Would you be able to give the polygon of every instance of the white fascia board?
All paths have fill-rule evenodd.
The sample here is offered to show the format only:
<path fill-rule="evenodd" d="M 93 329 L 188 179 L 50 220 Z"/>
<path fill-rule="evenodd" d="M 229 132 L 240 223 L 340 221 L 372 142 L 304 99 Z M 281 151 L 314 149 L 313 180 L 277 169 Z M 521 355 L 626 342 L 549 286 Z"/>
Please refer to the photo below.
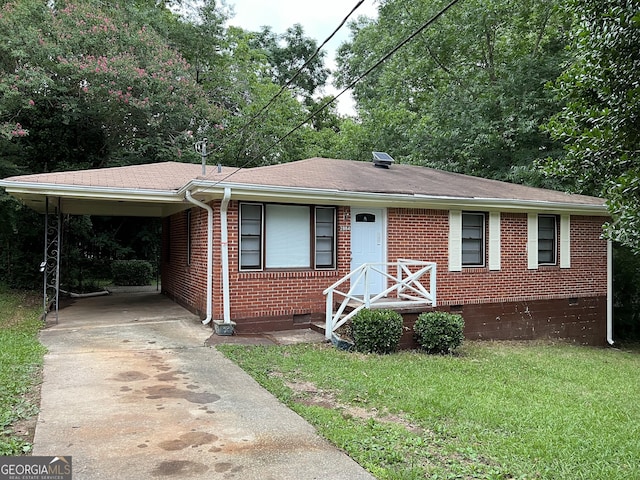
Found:
<path fill-rule="evenodd" d="M 8 182 L 0 181 L 0 186 L 5 188 L 6 192 L 19 198 L 21 194 L 33 196 L 34 195 L 56 197 L 117 201 L 121 200 L 155 202 L 182 202 L 184 198 L 177 195 L 176 191 L 158 190 L 132 189 L 90 186 L 63 185 L 57 184 L 29 183 Z"/>
<path fill-rule="evenodd" d="M 297 187 L 289 187 L 222 182 L 218 183 L 200 180 L 196 180 L 189 183 L 177 193 L 181 194 L 188 189 L 211 198 L 221 197 L 225 188 L 231 188 L 235 199 L 262 201 L 281 201 L 301 203 L 312 203 L 363 206 L 377 206 L 407 208 L 462 209 L 467 209 L 509 212 L 528 212 L 532 211 L 548 213 L 568 213 L 601 216 L 609 216 L 606 206 L 568 203 L 521 200 L 509 200 L 493 198 L 474 198 L 431 196 L 415 194 L 394 194 L 363 192 L 349 192 L 332 189 L 316 189 Z"/>

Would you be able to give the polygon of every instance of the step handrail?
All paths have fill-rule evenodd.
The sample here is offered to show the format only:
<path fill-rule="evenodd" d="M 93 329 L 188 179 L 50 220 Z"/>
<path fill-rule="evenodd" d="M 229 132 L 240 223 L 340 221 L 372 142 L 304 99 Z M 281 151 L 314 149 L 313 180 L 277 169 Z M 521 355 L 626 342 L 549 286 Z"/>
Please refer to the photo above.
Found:
<path fill-rule="evenodd" d="M 375 263 L 366 263 L 353 270 L 323 291 L 326 296 L 325 338 L 331 339 L 333 332 L 343 325 L 363 308 L 370 308 L 372 303 L 386 297 L 395 290 L 399 302 L 436 306 L 436 263 L 399 258 L 397 262 Z M 371 272 L 381 274 L 391 286 L 374 295 L 370 295 L 368 278 Z M 429 272 L 429 288 L 428 291 L 419 279 Z M 339 295 L 344 298 L 334 313 L 334 295 Z M 359 305 L 347 314 L 343 315 L 346 308 L 351 301 Z M 364 288 L 362 297 L 354 294 L 363 283 Z M 338 289 L 348 281 L 350 289 L 346 292 Z M 396 267 L 396 276 L 389 274 L 388 269 Z M 417 270 L 412 272 L 412 267 Z"/>

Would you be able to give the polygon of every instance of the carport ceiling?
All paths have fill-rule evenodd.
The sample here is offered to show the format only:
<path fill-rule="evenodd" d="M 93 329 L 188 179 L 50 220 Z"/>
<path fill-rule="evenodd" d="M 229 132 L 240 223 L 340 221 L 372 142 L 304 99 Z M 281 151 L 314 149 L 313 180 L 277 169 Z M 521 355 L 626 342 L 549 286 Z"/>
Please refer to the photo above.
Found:
<path fill-rule="evenodd" d="M 75 215 L 120 216 L 149 217 L 164 217 L 192 207 L 190 203 L 178 197 L 159 199 L 128 199 L 87 197 L 81 198 L 66 196 L 48 195 L 20 192 L 10 192 L 28 207 L 40 213 L 45 213 L 47 196 L 49 198 L 50 208 L 58 205 L 58 197 L 60 201 L 61 213 Z"/>

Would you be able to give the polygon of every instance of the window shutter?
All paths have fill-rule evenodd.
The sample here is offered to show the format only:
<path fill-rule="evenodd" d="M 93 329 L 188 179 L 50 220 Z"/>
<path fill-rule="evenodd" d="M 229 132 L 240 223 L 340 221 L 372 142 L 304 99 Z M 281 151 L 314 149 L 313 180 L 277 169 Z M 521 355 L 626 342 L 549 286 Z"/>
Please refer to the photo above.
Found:
<path fill-rule="evenodd" d="M 571 268 L 570 249 L 570 215 L 562 215 L 560 222 L 560 268 Z"/>
<path fill-rule="evenodd" d="M 489 212 L 489 270 L 501 270 L 501 216 L 500 212 Z"/>
<path fill-rule="evenodd" d="M 528 226 L 527 247 L 528 265 L 528 269 L 538 269 L 538 215 L 535 213 L 528 213 Z"/>
<path fill-rule="evenodd" d="M 449 271 L 462 271 L 462 212 L 458 210 L 451 210 L 449 213 Z"/>

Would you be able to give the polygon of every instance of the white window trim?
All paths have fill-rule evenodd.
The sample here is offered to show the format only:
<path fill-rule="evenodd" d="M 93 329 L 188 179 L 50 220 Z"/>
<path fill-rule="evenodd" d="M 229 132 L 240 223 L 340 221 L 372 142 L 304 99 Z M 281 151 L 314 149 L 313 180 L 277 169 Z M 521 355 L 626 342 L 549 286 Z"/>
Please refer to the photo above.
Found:
<path fill-rule="evenodd" d="M 527 246 L 528 268 L 530 270 L 537 270 L 539 265 L 538 262 L 538 213 L 528 213 L 528 225 Z"/>
<path fill-rule="evenodd" d="M 571 268 L 570 234 L 570 215 L 561 215 L 560 220 L 560 268 L 566 269 Z"/>
<path fill-rule="evenodd" d="M 489 269 L 495 271 L 501 270 L 501 212 L 489 212 Z"/>
<path fill-rule="evenodd" d="M 462 271 L 462 211 L 458 210 L 449 210 L 449 271 Z"/>

